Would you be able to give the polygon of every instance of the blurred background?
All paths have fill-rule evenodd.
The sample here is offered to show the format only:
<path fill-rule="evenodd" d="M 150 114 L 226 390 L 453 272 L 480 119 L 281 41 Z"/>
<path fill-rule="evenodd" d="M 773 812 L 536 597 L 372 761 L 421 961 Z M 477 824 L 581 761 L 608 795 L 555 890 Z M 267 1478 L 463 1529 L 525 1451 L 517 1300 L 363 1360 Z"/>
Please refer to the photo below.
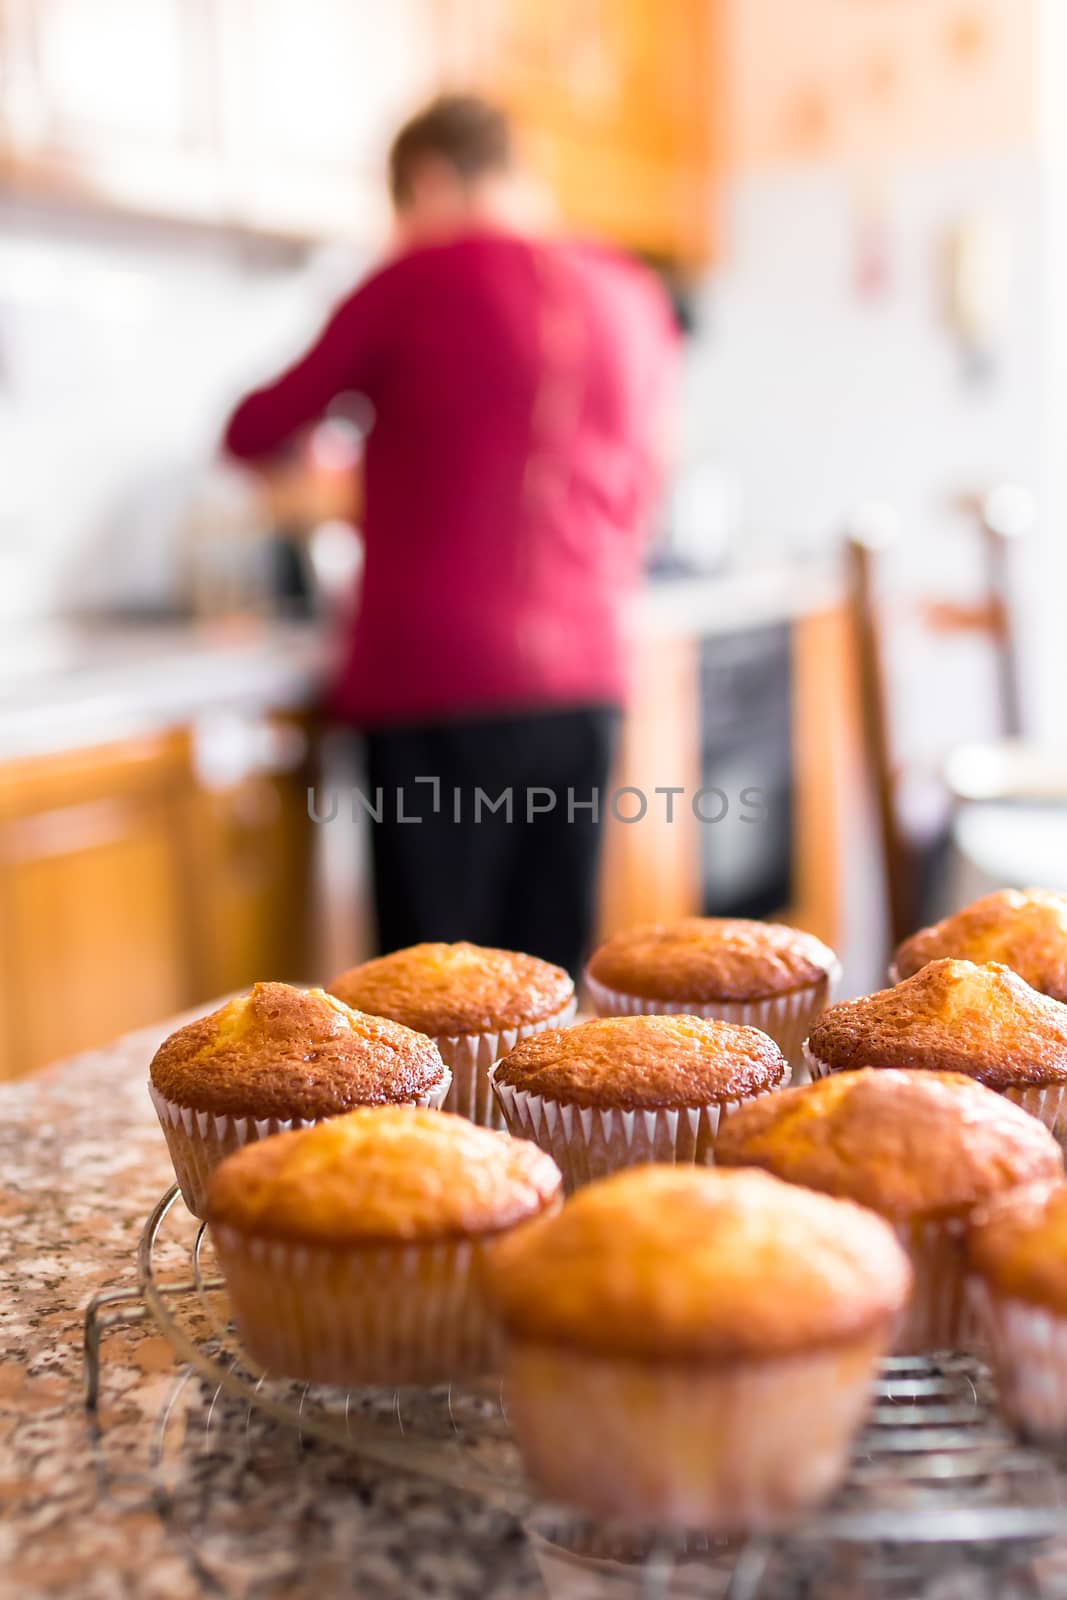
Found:
<path fill-rule="evenodd" d="M 895 937 L 988 886 L 1036 881 L 1067 890 L 1067 758 L 1061 757 L 1067 577 L 1067 436 L 1065 7 L 1056 0 L 268 0 L 0 0 L 0 1076 L 20 1073 L 263 976 L 321 980 L 370 951 L 366 846 L 343 789 L 358 778 L 315 708 L 357 586 L 361 556 L 350 472 L 372 418 L 348 403 L 267 478 L 223 463 L 217 439 L 241 392 L 294 357 L 389 236 L 384 157 L 397 123 L 438 90 L 476 88 L 510 109 L 530 171 L 565 228 L 632 252 L 663 277 L 685 336 L 677 434 L 637 626 L 637 688 L 624 730 L 618 784 L 764 791 L 766 822 L 667 820 L 659 804 L 637 825 L 607 819 L 600 927 L 697 911 L 784 916 L 843 950 L 849 990 L 876 985 Z M 307 787 L 343 793 L 334 821 L 310 825 Z"/>

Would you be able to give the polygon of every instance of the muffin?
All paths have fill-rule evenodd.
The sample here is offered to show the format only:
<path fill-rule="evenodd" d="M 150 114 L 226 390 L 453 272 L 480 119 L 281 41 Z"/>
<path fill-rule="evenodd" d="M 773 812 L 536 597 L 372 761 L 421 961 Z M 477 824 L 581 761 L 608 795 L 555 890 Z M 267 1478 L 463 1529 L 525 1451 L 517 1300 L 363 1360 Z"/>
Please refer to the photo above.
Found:
<path fill-rule="evenodd" d="M 436 1107 L 445 1099 L 451 1076 L 433 1042 L 417 1032 L 378 1017 L 362 1015 L 320 990 L 307 991 L 277 983 L 261 983 L 216 1011 L 185 1026 L 167 1038 L 151 1061 L 149 1091 L 165 1135 L 184 1201 L 195 1215 L 202 1216 L 207 1179 L 222 1159 L 243 1144 L 343 1113 L 361 1105 L 407 1104 Z"/>
<path fill-rule="evenodd" d="M 985 1333 L 986 1344 L 996 1380 L 999 1402 L 1007 1418 L 1026 1436 L 1061 1444 L 1067 1437 L 1067 1184 L 1056 1182 L 1019 1188 L 990 1205 L 975 1220 L 967 1239 L 972 1292 Z"/>
<path fill-rule="evenodd" d="M 891 988 L 828 1008 L 815 1022 L 805 1046 L 805 1062 L 812 1078 L 865 1066 L 960 1072 L 1017 1102 L 1059 1135 L 1067 1129 L 1064 1089 L 1067 1079 L 1067 1008 L 1033 990 L 1018 975 L 998 963 L 979 965 L 945 958 L 927 964 L 918 973 Z"/>
<path fill-rule="evenodd" d="M 543 1029 L 565 1026 L 575 1014 L 574 983 L 564 970 L 529 955 L 459 943 L 423 943 L 365 962 L 331 981 L 330 992 L 357 1009 L 392 1019 L 433 1038 L 453 1076 L 445 1107 L 478 1123 L 499 1128 L 503 1125 L 487 1079 L 490 1067 L 522 1039 Z"/>
<path fill-rule="evenodd" d="M 966 1317 L 964 1234 L 973 1209 L 1019 1183 L 1059 1176 L 1064 1156 L 1054 1138 L 1034 1117 L 970 1078 L 950 1073 L 867 1069 L 841 1074 L 743 1106 L 721 1131 L 716 1159 L 724 1166 L 759 1167 L 787 1181 L 857 1202 L 882 1215 L 895 1229 L 912 1262 L 915 1288 L 910 1305 L 897 1331 L 896 1348 L 906 1353 L 965 1347 L 970 1341 Z"/>
<path fill-rule="evenodd" d="M 719 1128 L 739 1104 L 788 1083 L 790 1070 L 775 1042 L 754 1028 L 694 1017 L 673 1015 L 600 1018 L 527 1038 L 491 1070 L 491 1083 L 510 1132 L 533 1140 L 558 1161 L 568 1191 L 624 1167 L 651 1162 L 711 1162 Z"/>
<path fill-rule="evenodd" d="M 994 962 L 1007 966 L 1037 991 L 1061 1002 L 1067 1001 L 1067 896 L 1052 891 L 1004 889 L 981 898 L 961 911 L 913 935 L 898 947 L 890 973 L 891 983 L 912 976 L 932 960 L 946 958 L 968 960 L 978 964 Z"/>
<path fill-rule="evenodd" d="M 485 1265 L 488 1294 L 503 1327 L 507 1410 L 530 1474 L 548 1496 L 597 1515 L 720 1531 L 774 1527 L 829 1494 L 845 1471 L 851 1437 L 865 1415 L 870 1381 L 912 1284 L 907 1258 L 885 1221 L 851 1203 L 786 1185 L 762 1173 L 645 1165 L 586 1186 L 556 1215 L 520 1229 L 488 1252 Z"/>
<path fill-rule="evenodd" d="M 814 1018 L 827 1004 L 840 967 L 832 951 L 810 934 L 782 925 L 737 919 L 687 918 L 668 924 L 643 925 L 624 930 L 607 941 L 593 954 L 584 977 L 591 1003 L 600 1016 L 681 1013 L 757 1027 L 774 1039 L 792 1065 L 798 1062 L 802 1043 Z"/>
<path fill-rule="evenodd" d="M 429 1383 L 478 1374 L 492 1362 L 491 1327 L 478 1281 L 478 1263 L 488 1240 L 547 1209 L 558 1197 L 561 1177 L 552 1160 L 535 1146 L 435 1111 L 404 1107 L 357 1110 L 307 1129 L 279 1135 L 238 1151 L 221 1163 L 209 1181 L 206 1216 L 239 1331 L 248 1353 L 272 1373 L 306 1381 L 347 1385 Z"/>

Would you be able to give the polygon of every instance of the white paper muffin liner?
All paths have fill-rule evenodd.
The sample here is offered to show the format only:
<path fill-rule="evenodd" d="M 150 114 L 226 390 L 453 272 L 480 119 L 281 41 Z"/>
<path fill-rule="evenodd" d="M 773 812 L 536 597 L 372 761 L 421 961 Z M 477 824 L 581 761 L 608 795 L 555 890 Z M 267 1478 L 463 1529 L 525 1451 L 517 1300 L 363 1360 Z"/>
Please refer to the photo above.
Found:
<path fill-rule="evenodd" d="M 1021 1300 L 1000 1295 L 982 1280 L 975 1277 L 968 1284 L 970 1305 L 984 1338 L 985 1351 L 993 1369 L 1000 1407 L 1008 1420 L 1022 1433 L 1037 1440 L 1067 1441 L 1067 1317 Z"/>
<path fill-rule="evenodd" d="M 452 1081 L 442 1109 L 464 1116 L 474 1123 L 500 1131 L 506 1126 L 490 1087 L 489 1072 L 493 1065 L 514 1049 L 519 1041 L 539 1032 L 568 1026 L 573 1021 L 578 1004 L 573 996 L 563 1009 L 548 1018 L 509 1029 L 486 1033 L 434 1036 L 434 1040 L 446 1065 L 451 1069 Z"/>
<path fill-rule="evenodd" d="M 541 1508 L 523 1522 L 523 1530 L 531 1548 L 549 1600 L 649 1600 L 650 1564 L 663 1554 L 662 1533 L 635 1526 L 571 1518 L 557 1508 Z M 735 1567 L 745 1538 L 689 1532 L 675 1534 L 669 1542 L 676 1581 L 685 1588 L 687 1577 L 698 1585 L 700 1600 L 728 1600 Z"/>
<path fill-rule="evenodd" d="M 1041 1121 L 1063 1146 L 1067 1141 L 1067 1085 L 1056 1084 L 1045 1087 L 1031 1086 L 996 1091 Z M 806 1040 L 803 1046 L 804 1069 L 812 1082 L 831 1075 L 834 1069 L 815 1055 Z M 901 1065 L 906 1069 L 906 1062 Z"/>
<path fill-rule="evenodd" d="M 1067 1104 L 1065 1100 L 1066 1085 L 1057 1084 L 1044 1087 L 1032 1087 L 1000 1091 L 1005 1097 L 1021 1107 L 1043 1123 L 1062 1145 L 1067 1141 Z"/>
<path fill-rule="evenodd" d="M 815 1082 L 831 1075 L 832 1070 L 828 1064 L 823 1061 L 813 1053 L 806 1038 L 802 1046 L 802 1059 L 803 1069 L 809 1082 Z"/>
<path fill-rule="evenodd" d="M 242 1146 L 276 1134 L 313 1125 L 313 1119 L 258 1119 L 196 1111 L 168 1099 L 149 1081 L 148 1090 L 165 1136 L 179 1187 L 186 1206 L 196 1217 L 202 1217 L 208 1182 L 213 1171 L 225 1157 Z M 451 1073 L 446 1069 L 445 1076 L 433 1090 L 409 1103 L 421 1108 L 441 1109 L 451 1084 Z"/>
<path fill-rule="evenodd" d="M 530 1140 L 555 1159 L 563 1174 L 565 1191 L 569 1193 L 581 1186 L 621 1169 L 650 1162 L 713 1165 L 715 1143 L 721 1123 L 741 1104 L 755 1096 L 695 1108 L 639 1110 L 578 1107 L 499 1082 L 495 1065 L 490 1072 L 490 1083 L 509 1133 Z M 788 1067 L 784 1079 L 775 1088 L 785 1087 L 789 1081 Z"/>
<path fill-rule="evenodd" d="M 346 1386 L 438 1383 L 488 1371 L 493 1361 L 494 1329 L 477 1282 L 476 1261 L 481 1245 L 471 1240 L 373 1244 L 348 1248 L 258 1239 L 227 1226 L 213 1226 L 211 1234 L 241 1340 L 251 1357 L 273 1375 Z"/>
<path fill-rule="evenodd" d="M 897 1235 L 910 1260 L 914 1274 L 912 1298 L 897 1322 L 893 1348 L 897 1354 L 975 1350 L 980 1340 L 967 1293 L 964 1247 L 965 1223 L 955 1219 L 944 1221 L 924 1221 L 896 1226 Z"/>
<path fill-rule="evenodd" d="M 529 1475 L 551 1499 L 598 1516 L 724 1532 L 778 1528 L 828 1496 L 845 1473 L 852 1439 L 869 1407 L 869 1385 L 886 1340 L 885 1330 L 833 1348 L 768 1361 L 716 1365 L 646 1362 L 579 1353 L 515 1339 L 505 1347 L 505 1397 L 508 1411 Z"/>
<path fill-rule="evenodd" d="M 705 1003 L 655 1000 L 616 991 L 601 984 L 586 971 L 584 981 L 590 1002 L 599 1016 L 654 1015 L 687 1015 L 755 1027 L 768 1034 L 778 1045 L 793 1070 L 793 1083 L 801 1083 L 802 1046 L 813 1021 L 831 1002 L 833 990 L 840 977 L 840 965 L 836 964 L 823 979 L 787 994 L 746 1002 L 713 1001 Z"/>

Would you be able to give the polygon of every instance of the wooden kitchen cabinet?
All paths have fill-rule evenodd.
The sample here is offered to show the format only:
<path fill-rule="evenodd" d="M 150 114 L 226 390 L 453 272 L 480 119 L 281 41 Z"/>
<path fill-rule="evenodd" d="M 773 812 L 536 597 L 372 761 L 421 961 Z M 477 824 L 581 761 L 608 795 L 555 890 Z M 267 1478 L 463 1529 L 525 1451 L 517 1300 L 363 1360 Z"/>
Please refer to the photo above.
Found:
<path fill-rule="evenodd" d="M 398 122 L 442 85 L 433 0 L 381 0 L 381 4 L 328 0 L 121 0 L 0 0 L 0 166 L 7 182 L 23 191 L 139 214 L 299 240 L 346 237 L 377 246 L 390 223 L 383 162 L 389 135 Z"/>
<path fill-rule="evenodd" d="M 393 0 L 374 5 L 338 0 L 196 0 L 0 1 L 0 161 L 7 181 L 18 188 L 149 214 L 301 238 L 352 236 L 377 245 L 389 220 L 383 172 L 387 142 L 400 120 L 442 88 L 478 87 L 509 105 L 534 167 L 554 191 L 568 227 L 671 262 L 703 263 L 714 250 L 713 187 L 722 163 L 722 91 L 726 0 Z"/>
<path fill-rule="evenodd" d="M 633 697 L 624 719 L 611 792 L 634 791 L 620 798 L 616 812 L 605 806 L 598 920 L 599 939 L 638 922 L 668 921 L 702 912 L 697 829 L 688 812 L 689 800 L 699 786 L 699 730 L 698 641 L 689 635 L 641 640 L 637 653 Z M 652 792 L 656 785 L 679 787 L 684 793 L 668 821 L 665 798 Z M 647 800 L 647 813 L 638 821 L 621 820 L 637 814 L 641 795 Z"/>
<path fill-rule="evenodd" d="M 225 221 L 228 195 L 215 138 L 217 82 L 211 0 L 39 0 L 0 0 L 0 159 L 6 184 L 23 192 L 146 215 L 217 224 Z"/>
<path fill-rule="evenodd" d="M 486 90 L 509 105 L 532 162 L 548 182 L 569 227 L 654 257 L 694 264 L 706 261 L 714 247 L 713 185 L 721 160 L 721 95 L 718 83 L 725 0 L 642 0 L 487 0 L 472 7 L 467 0 L 438 0 L 453 17 L 452 27 L 472 30 L 469 72 Z"/>
<path fill-rule="evenodd" d="M 348 0 L 305 0 L 297 7 L 288 0 L 210 0 L 211 27 L 218 65 L 217 124 L 221 162 L 225 164 L 235 221 L 246 227 L 308 236 L 340 234 L 379 242 L 391 224 L 384 175 L 385 146 L 391 130 L 439 85 L 432 30 L 428 25 L 427 0 L 390 0 L 383 6 L 352 5 Z"/>
<path fill-rule="evenodd" d="M 267 757 L 235 767 L 228 779 L 204 783 L 194 730 L 182 730 L 108 746 L 12 762 L 0 768 L 0 1078 L 15 1076 L 263 978 L 311 977 L 310 914 L 311 827 L 306 810 L 305 732 L 293 725 L 255 719 L 277 739 L 260 743 Z M 284 759 L 269 759 L 272 747 L 287 752 Z"/>
<path fill-rule="evenodd" d="M 3 994 L 0 1078 L 29 1071 L 74 1050 L 100 1044 L 124 1030 L 172 1013 L 188 1002 L 189 927 L 186 878 L 181 851 L 180 797 L 187 767 L 184 742 L 177 736 L 163 736 L 111 747 L 12 763 L 0 769 L 0 990 Z"/>
<path fill-rule="evenodd" d="M 199 998 L 220 995 L 260 979 L 302 981 L 321 976 L 315 957 L 316 920 L 311 913 L 314 831 L 306 806 L 312 747 L 310 731 L 300 720 L 275 717 L 248 719 L 244 726 L 251 745 L 242 770 L 224 781 L 197 781 L 189 787 L 187 804 L 189 873 L 193 891 L 190 906 L 193 933 L 192 986 Z M 193 765 L 197 767 L 194 735 Z"/>

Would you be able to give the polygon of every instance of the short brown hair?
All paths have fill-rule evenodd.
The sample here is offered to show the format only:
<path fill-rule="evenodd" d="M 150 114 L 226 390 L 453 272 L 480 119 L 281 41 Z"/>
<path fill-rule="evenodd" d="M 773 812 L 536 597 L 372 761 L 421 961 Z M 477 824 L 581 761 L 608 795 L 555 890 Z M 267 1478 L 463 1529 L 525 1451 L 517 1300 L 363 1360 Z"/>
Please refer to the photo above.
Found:
<path fill-rule="evenodd" d="M 402 205 L 411 198 L 414 173 L 421 161 L 429 156 L 444 159 L 453 166 L 463 181 L 470 182 L 494 172 L 503 172 L 511 168 L 513 157 L 511 127 L 505 111 L 474 94 L 447 94 L 437 98 L 404 125 L 395 136 L 389 155 L 389 182 L 394 204 Z"/>

